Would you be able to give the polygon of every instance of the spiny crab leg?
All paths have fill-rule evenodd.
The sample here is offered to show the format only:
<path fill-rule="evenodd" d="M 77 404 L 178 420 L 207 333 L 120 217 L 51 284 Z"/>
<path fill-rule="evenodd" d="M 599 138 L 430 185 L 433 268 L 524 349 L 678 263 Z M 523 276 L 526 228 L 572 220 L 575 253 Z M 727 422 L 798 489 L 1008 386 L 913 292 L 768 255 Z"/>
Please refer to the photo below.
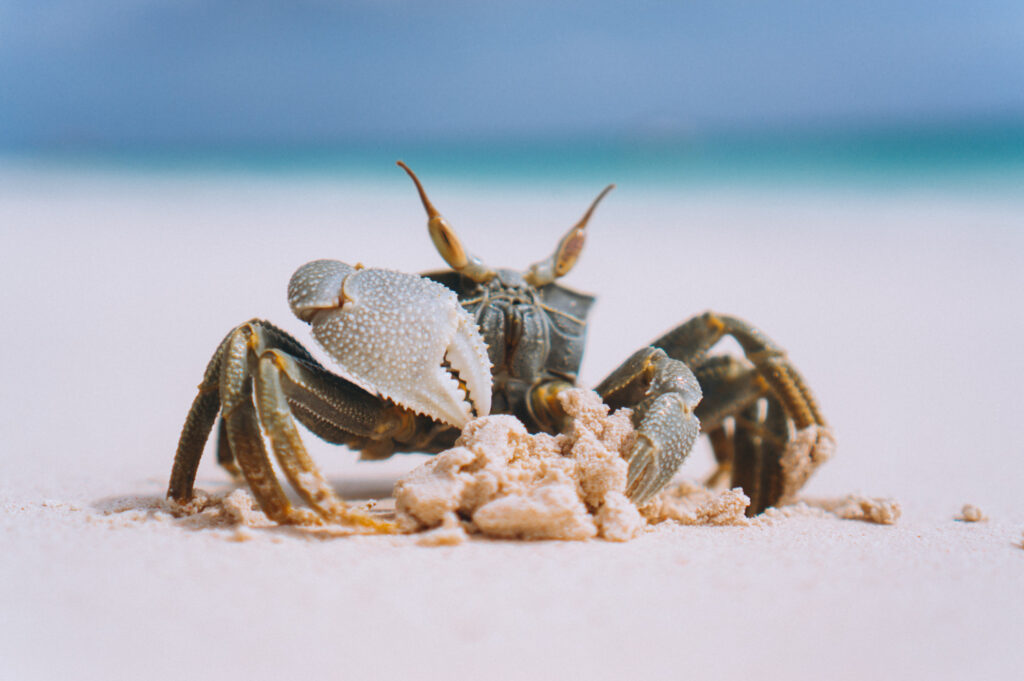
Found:
<path fill-rule="evenodd" d="M 306 264 L 293 275 L 289 287 L 289 301 L 295 314 L 311 324 L 313 337 L 340 366 L 345 377 L 357 385 L 413 411 L 460 428 L 473 417 L 489 414 L 491 398 L 491 376 L 487 348 L 471 316 L 461 307 L 455 294 L 444 286 L 419 276 L 395 271 L 356 268 L 334 260 L 320 260 Z"/>

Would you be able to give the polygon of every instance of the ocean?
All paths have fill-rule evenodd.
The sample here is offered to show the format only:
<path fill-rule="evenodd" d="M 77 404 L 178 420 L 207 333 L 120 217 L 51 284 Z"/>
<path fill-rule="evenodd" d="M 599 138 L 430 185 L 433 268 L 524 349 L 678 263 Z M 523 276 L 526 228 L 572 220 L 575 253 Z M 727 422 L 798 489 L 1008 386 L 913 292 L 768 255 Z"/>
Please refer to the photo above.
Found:
<path fill-rule="evenodd" d="M 422 175 L 466 185 L 513 186 L 526 190 L 569 184 L 600 186 L 612 182 L 641 191 L 704 189 L 711 187 L 741 187 L 747 189 L 845 189 L 888 192 L 910 190 L 1024 192 L 1024 124 L 856 131 L 800 132 L 696 136 L 622 136 L 618 137 L 484 140 L 354 140 L 343 143 L 301 144 L 184 145 L 93 150 L 86 148 L 0 151 L 0 169 L 34 172 L 106 173 L 138 175 L 254 175 L 293 179 L 334 177 L 386 185 L 407 182 L 393 162 L 402 158 Z"/>

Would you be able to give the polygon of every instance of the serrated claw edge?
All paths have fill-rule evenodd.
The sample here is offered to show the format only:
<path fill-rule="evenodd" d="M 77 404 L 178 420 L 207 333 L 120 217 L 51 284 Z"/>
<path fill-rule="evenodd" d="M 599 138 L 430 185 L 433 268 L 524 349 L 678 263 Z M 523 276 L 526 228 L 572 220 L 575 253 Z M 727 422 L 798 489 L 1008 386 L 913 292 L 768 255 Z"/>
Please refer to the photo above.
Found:
<path fill-rule="evenodd" d="M 469 399 L 477 416 L 489 415 L 491 405 L 492 383 L 491 367 L 486 346 L 473 318 L 459 306 L 458 311 L 458 322 L 451 341 L 446 349 L 445 358 L 448 363 L 458 374 L 459 378 L 466 386 Z"/>

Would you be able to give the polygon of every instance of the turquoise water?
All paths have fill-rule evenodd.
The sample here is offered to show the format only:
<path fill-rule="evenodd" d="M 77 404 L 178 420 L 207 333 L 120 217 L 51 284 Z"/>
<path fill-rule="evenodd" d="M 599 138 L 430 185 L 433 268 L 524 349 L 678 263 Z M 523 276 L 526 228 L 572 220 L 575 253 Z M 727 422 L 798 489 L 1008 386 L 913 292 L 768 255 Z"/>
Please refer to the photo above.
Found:
<path fill-rule="evenodd" d="M 191 173 L 354 176 L 373 181 L 406 181 L 393 165 L 401 157 L 420 173 L 474 183 L 548 186 L 553 183 L 583 183 L 590 185 L 617 182 L 656 188 L 712 185 L 773 186 L 779 185 L 859 187 L 869 189 L 960 186 L 1024 191 L 1024 128 L 1023 124 L 994 127 L 830 133 L 797 133 L 678 138 L 542 139 L 504 141 L 358 142 L 330 145 L 149 148 L 77 152 L 24 153 L 0 155 L 0 159 L 39 166 L 141 173 Z"/>

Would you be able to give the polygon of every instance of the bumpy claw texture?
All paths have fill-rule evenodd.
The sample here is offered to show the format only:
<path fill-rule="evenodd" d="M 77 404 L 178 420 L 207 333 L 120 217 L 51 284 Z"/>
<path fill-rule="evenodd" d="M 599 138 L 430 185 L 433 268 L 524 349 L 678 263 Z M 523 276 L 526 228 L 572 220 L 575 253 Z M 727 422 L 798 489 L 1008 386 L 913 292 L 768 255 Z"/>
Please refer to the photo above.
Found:
<path fill-rule="evenodd" d="M 693 412 L 701 397 L 701 391 L 697 381 L 686 365 L 661 354 L 653 358 L 654 377 L 649 388 L 650 396 L 638 405 L 637 412 L 641 419 L 637 431 L 637 438 L 630 457 L 626 493 L 639 506 L 645 504 L 671 480 L 692 448 L 699 434 L 699 422 Z"/>
<path fill-rule="evenodd" d="M 460 428 L 473 417 L 489 414 L 491 398 L 491 375 L 487 349 L 472 317 L 461 307 L 455 293 L 442 285 L 416 275 L 387 270 L 354 268 L 338 261 L 322 260 L 303 265 L 293 276 L 289 288 L 289 301 L 294 312 L 312 325 L 312 335 L 341 368 L 346 379 L 413 411 Z"/>

